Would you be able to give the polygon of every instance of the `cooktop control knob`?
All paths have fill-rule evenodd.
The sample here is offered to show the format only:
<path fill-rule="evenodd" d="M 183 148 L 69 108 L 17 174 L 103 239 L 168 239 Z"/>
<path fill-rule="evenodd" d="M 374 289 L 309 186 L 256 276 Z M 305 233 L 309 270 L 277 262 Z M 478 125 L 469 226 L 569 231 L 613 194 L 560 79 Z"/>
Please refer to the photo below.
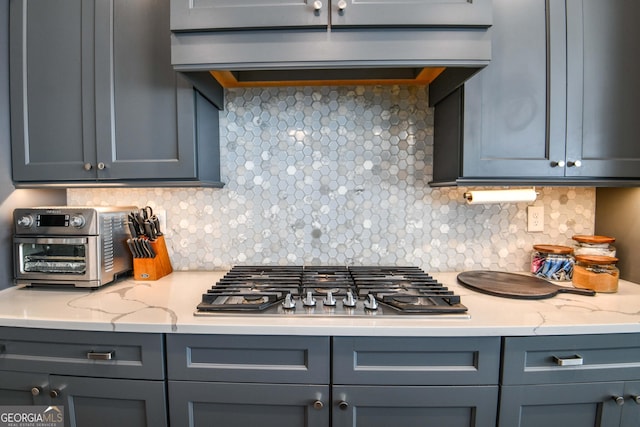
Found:
<path fill-rule="evenodd" d="M 335 306 L 336 304 L 336 300 L 333 296 L 332 292 L 329 291 L 326 296 L 324 300 L 323 299 L 323 304 L 326 306 Z"/>
<path fill-rule="evenodd" d="M 302 301 L 304 306 L 311 307 L 315 306 L 316 304 L 316 302 L 311 291 L 308 291 L 306 295 L 303 299 Z"/>
<path fill-rule="evenodd" d="M 18 219 L 17 224 L 22 227 L 27 228 L 31 227 L 33 225 L 34 221 L 33 217 L 30 215 L 25 215 Z"/>
<path fill-rule="evenodd" d="M 347 293 L 347 294 L 343 300 L 343 305 L 346 307 L 355 307 L 356 305 L 356 301 L 351 290 L 350 289 Z"/>
<path fill-rule="evenodd" d="M 368 294 L 368 297 L 366 301 L 365 299 L 364 305 L 365 309 L 372 310 L 377 310 L 378 308 L 378 303 L 373 295 L 374 294 Z"/>
<path fill-rule="evenodd" d="M 80 228 L 84 226 L 86 222 L 83 216 L 81 215 L 75 215 L 71 217 L 69 221 L 70 226 L 78 228 Z"/>
<path fill-rule="evenodd" d="M 292 297 L 291 293 L 288 293 L 285 298 L 285 299 L 282 303 L 283 308 L 286 309 L 295 309 L 296 304 Z"/>

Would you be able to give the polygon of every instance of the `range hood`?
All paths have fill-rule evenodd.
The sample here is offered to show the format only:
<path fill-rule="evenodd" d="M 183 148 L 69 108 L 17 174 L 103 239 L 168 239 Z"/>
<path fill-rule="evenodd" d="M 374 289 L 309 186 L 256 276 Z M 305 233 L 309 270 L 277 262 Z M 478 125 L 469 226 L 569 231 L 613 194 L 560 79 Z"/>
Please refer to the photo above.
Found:
<path fill-rule="evenodd" d="M 349 14 L 333 9 L 323 25 L 306 22 L 313 18 L 323 15 L 322 2 L 300 1 L 286 1 L 287 12 L 296 11 L 307 21 L 299 22 L 292 20 L 277 22 L 284 9 L 263 19 L 256 1 L 253 9 L 245 7 L 239 19 L 238 3 L 215 0 L 173 0 L 171 16 L 171 52 L 174 69 L 197 77 L 202 84 L 204 75 L 224 87 L 245 87 L 372 84 L 410 84 L 429 85 L 430 103 L 435 104 L 488 64 L 491 58 L 491 41 L 490 37 L 491 11 L 490 0 L 475 0 L 436 2 L 430 0 L 361 2 L 355 0 L 333 1 L 325 8 L 334 8 L 334 3 L 344 5 L 352 18 L 358 11 L 361 15 L 373 9 L 356 9 L 361 5 L 376 7 L 375 14 L 369 13 L 366 22 L 349 21 L 345 24 L 339 20 Z M 413 9 L 423 14 L 414 22 L 406 19 Z M 399 8 L 405 7 L 401 20 L 395 12 Z M 320 4 L 320 11 L 311 8 Z M 276 22 L 268 27 L 265 22 Z"/>

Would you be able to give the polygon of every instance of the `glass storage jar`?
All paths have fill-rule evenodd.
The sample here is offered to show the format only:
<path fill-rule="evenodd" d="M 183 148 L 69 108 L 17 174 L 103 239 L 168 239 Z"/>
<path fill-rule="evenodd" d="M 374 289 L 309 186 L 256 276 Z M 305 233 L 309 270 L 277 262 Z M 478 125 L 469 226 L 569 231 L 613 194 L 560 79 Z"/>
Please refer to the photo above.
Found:
<path fill-rule="evenodd" d="M 544 245 L 534 245 L 531 260 L 531 272 L 537 276 L 546 279 L 558 281 L 570 281 L 572 278 L 574 265 L 573 248 L 568 246 L 554 245 Z"/>
<path fill-rule="evenodd" d="M 594 235 L 575 235 L 571 238 L 576 241 L 574 249 L 574 255 L 597 255 L 615 257 L 616 255 L 616 248 L 610 244 L 616 241 L 614 237 Z"/>
<path fill-rule="evenodd" d="M 574 287 L 593 290 L 597 292 L 617 292 L 619 279 L 619 270 L 614 264 L 619 260 L 614 257 L 595 255 L 577 255 L 572 282 Z"/>

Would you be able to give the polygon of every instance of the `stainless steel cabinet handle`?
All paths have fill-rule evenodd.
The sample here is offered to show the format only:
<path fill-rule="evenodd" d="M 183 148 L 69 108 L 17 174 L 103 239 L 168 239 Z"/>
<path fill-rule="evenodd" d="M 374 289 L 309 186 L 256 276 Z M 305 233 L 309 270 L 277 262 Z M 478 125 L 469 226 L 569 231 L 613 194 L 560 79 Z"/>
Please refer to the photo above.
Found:
<path fill-rule="evenodd" d="M 98 352 L 90 351 L 88 352 L 87 353 L 87 359 L 94 360 L 111 360 L 116 357 L 115 356 L 115 351 L 102 352 Z"/>
<path fill-rule="evenodd" d="M 40 394 L 42 390 L 40 387 L 36 386 L 34 387 L 32 387 L 31 392 L 32 396 L 36 396 L 40 395 Z"/>
<path fill-rule="evenodd" d="M 348 402 L 344 401 L 340 401 L 338 404 L 339 409 L 343 410 L 347 410 L 349 406 Z"/>
<path fill-rule="evenodd" d="M 84 170 L 86 171 L 90 171 L 93 167 L 94 166 L 90 163 L 85 163 L 83 166 Z"/>
<path fill-rule="evenodd" d="M 104 162 L 100 162 L 97 164 L 97 168 L 100 170 L 104 170 L 106 168 L 106 164 Z"/>
<path fill-rule="evenodd" d="M 571 161 L 567 162 L 567 166 L 570 167 L 574 167 L 578 168 L 581 167 L 582 163 L 580 160 L 574 160 L 576 161 Z"/>
<path fill-rule="evenodd" d="M 316 400 L 313 404 L 314 409 L 321 410 L 324 406 L 323 402 L 320 400 Z"/>
<path fill-rule="evenodd" d="M 553 359 L 557 365 L 562 366 L 572 366 L 583 365 L 584 361 L 582 357 L 582 356 L 576 354 L 576 355 L 568 357 L 563 357 L 553 356 Z"/>
<path fill-rule="evenodd" d="M 551 164 L 552 167 L 558 167 L 562 168 L 565 167 L 565 161 L 563 160 L 559 160 L 561 161 L 552 161 Z"/>
<path fill-rule="evenodd" d="M 612 398 L 618 406 L 620 406 L 624 405 L 624 398 L 620 396 L 612 396 Z"/>

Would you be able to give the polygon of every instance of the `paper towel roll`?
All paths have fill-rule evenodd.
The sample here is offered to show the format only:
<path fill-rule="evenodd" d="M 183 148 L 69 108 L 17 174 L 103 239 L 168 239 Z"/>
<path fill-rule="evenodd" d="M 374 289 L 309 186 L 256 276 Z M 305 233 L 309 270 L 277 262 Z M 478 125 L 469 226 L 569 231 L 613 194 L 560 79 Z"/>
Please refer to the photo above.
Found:
<path fill-rule="evenodd" d="M 465 193 L 464 196 L 468 204 L 480 204 L 503 203 L 532 202 L 536 200 L 537 195 L 534 189 L 513 189 L 509 190 L 493 190 L 471 191 Z"/>

